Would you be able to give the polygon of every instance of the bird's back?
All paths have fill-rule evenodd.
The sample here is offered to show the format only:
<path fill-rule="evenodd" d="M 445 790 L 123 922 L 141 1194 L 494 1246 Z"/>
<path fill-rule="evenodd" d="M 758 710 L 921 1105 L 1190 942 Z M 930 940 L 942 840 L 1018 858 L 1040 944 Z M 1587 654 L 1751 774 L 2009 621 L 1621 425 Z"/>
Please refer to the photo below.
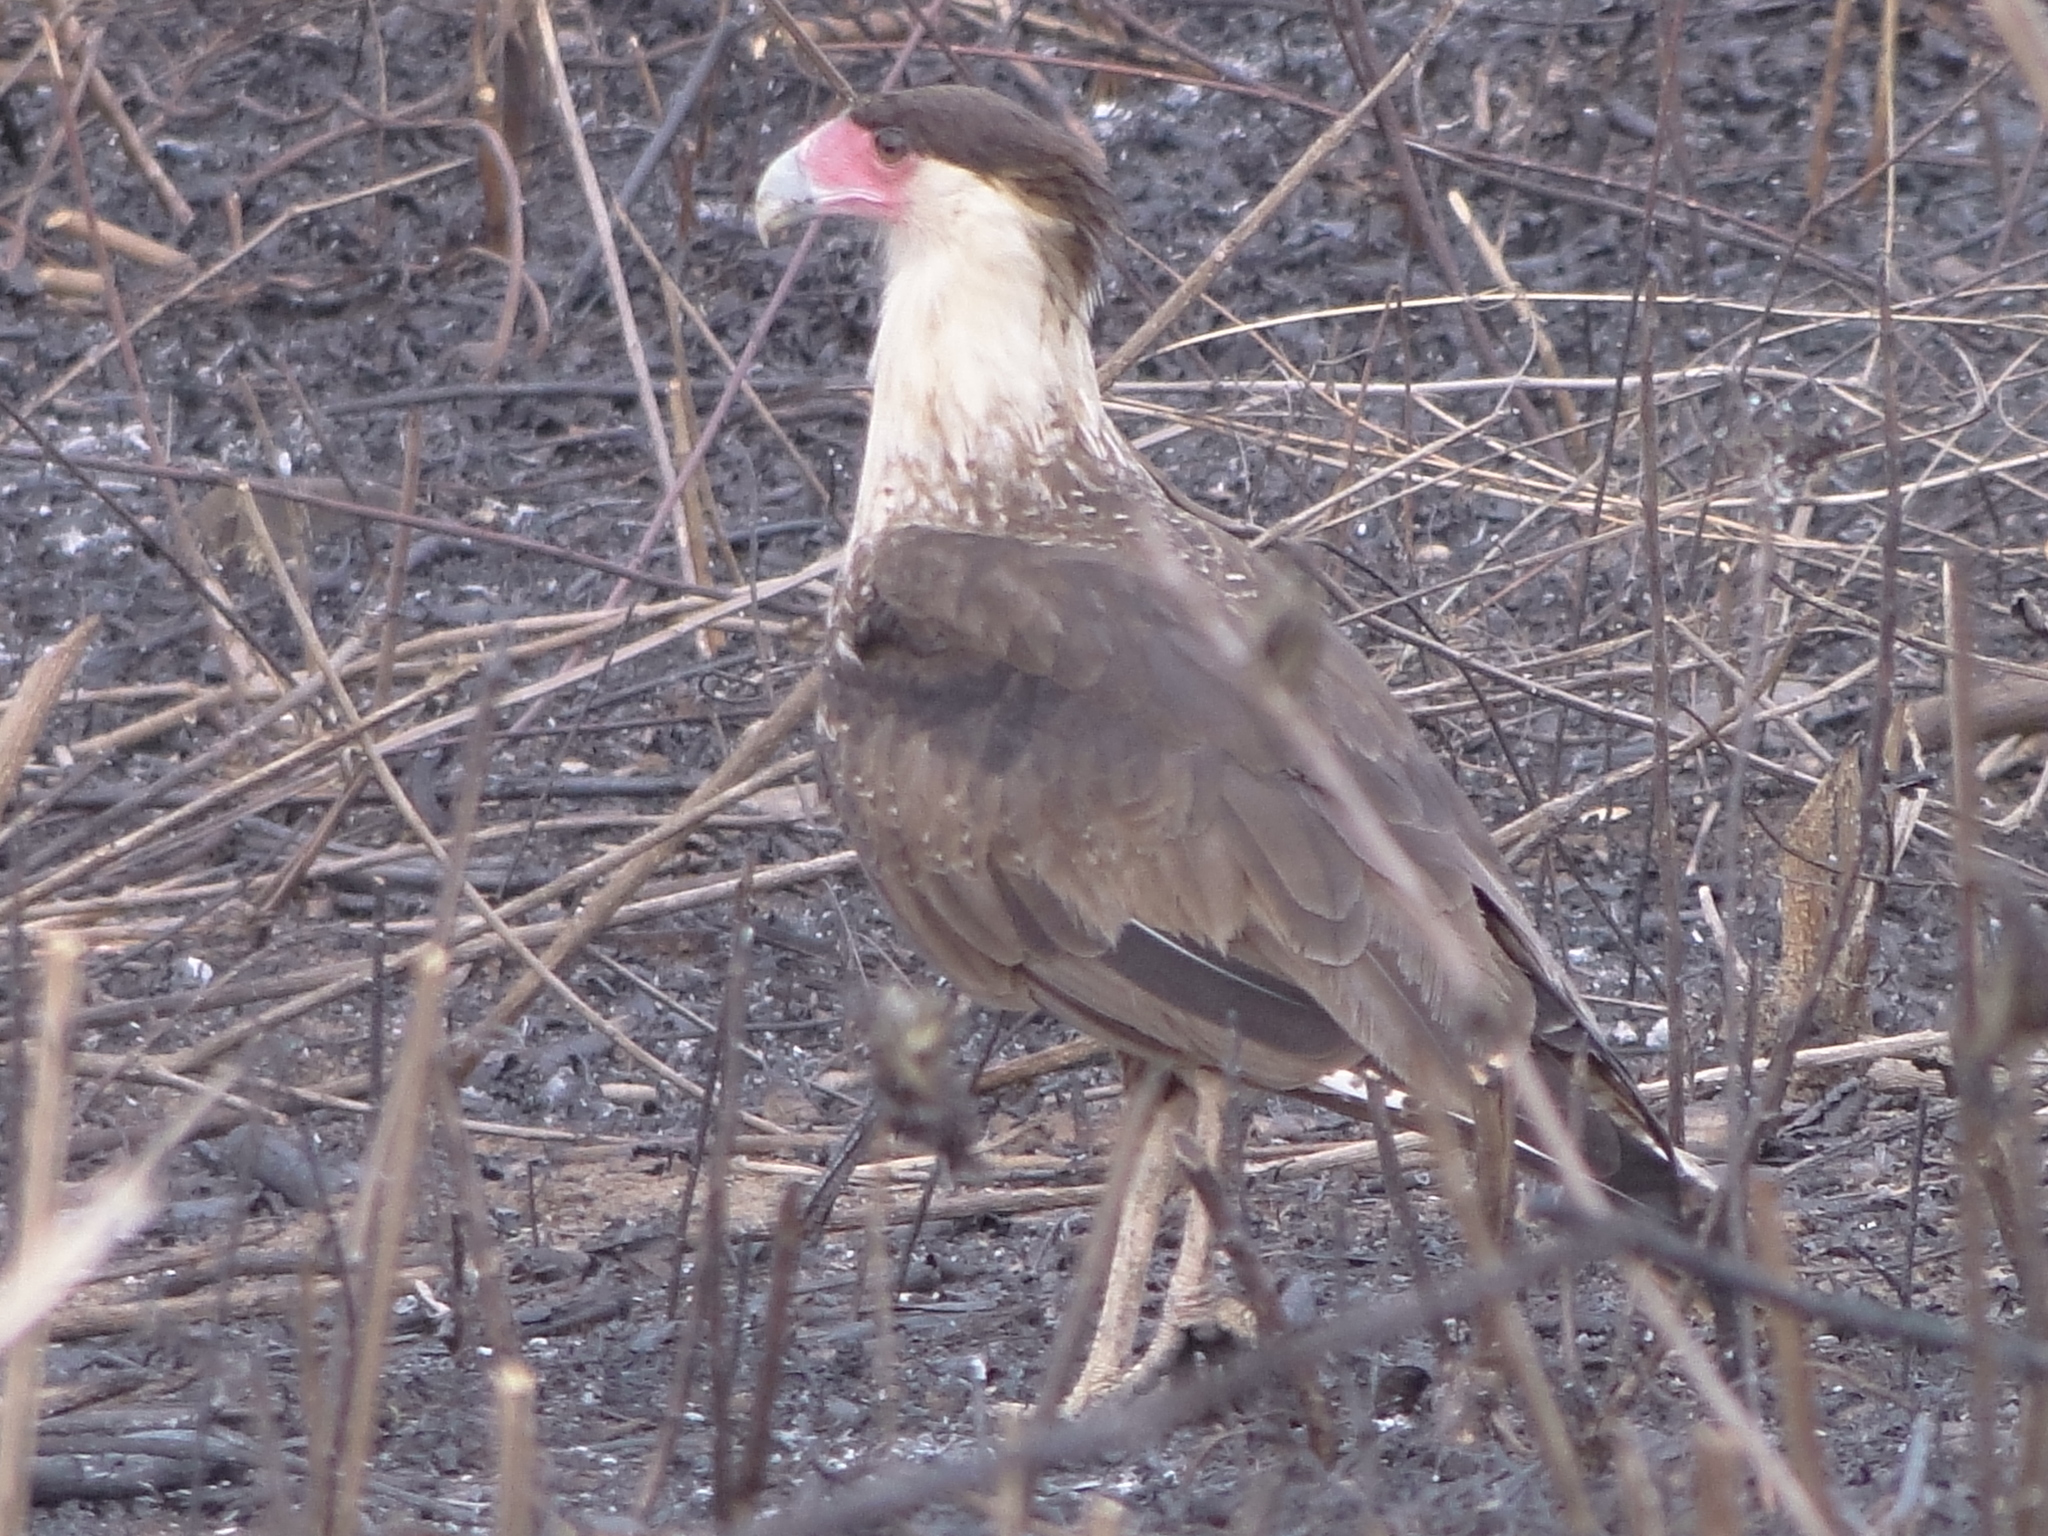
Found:
<path fill-rule="evenodd" d="M 1042 1005 L 1079 1026 L 1180 1066 L 1221 1066 L 1258 1085 L 1341 1102 L 1326 1086 L 1366 1063 L 1411 1081 L 1440 1081 L 1531 1040 L 1561 1089 L 1576 1079 L 1599 1115 L 1587 1145 L 1597 1171 L 1655 1205 L 1668 1160 L 1661 1132 L 1535 929 L 1476 812 L 1370 665 L 1286 569 L 1154 494 L 1120 504 L 1115 529 L 1077 513 L 1078 528 L 1032 524 L 1032 534 L 896 525 L 851 552 L 822 709 L 837 804 L 880 891 L 923 950 L 972 993 L 1001 1006 Z M 1425 879 L 1436 921 L 1470 953 L 1478 986 L 1451 986 L 1402 903 L 1336 814 L 1325 776 L 1334 761 Z M 1329 753 L 1310 763 L 1290 743 L 1299 731 L 1314 731 Z"/>

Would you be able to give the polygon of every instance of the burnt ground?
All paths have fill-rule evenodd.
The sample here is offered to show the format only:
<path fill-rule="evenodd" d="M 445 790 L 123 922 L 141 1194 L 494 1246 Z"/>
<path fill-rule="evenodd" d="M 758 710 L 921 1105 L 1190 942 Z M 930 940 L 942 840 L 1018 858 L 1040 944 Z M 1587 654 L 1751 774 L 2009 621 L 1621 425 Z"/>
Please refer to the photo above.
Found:
<path fill-rule="evenodd" d="M 690 506 L 709 533 L 694 588 L 657 510 L 665 482 L 604 279 L 569 289 L 594 229 L 534 26 L 492 66 L 525 201 L 518 262 L 485 249 L 492 173 L 472 117 L 472 6 L 83 6 L 55 84 L 30 14 L 1 23 L 0 392 L 22 415 L 0 427 L 0 698 L 52 641 L 98 620 L 0 823 L 11 1028 L 25 1037 L 50 932 L 84 932 L 67 1175 L 73 1201 L 217 1081 L 233 1092 L 163 1164 L 163 1209 L 53 1315 L 33 1530 L 312 1529 L 335 1444 L 339 1371 L 367 1348 L 361 1307 L 326 1281 L 358 1210 L 404 1215 L 401 1296 L 378 1382 L 362 1516 L 381 1530 L 483 1528 L 504 1489 L 532 1484 L 578 1528 L 705 1527 L 736 1487 L 777 1321 L 790 1324 L 757 1507 L 828 1526 L 881 1507 L 904 1529 L 1540 1531 L 1568 1525 L 1525 1395 L 1491 1392 L 1460 1310 L 1445 1349 L 1418 1327 L 1324 1354 L 1336 1454 L 1313 1457 L 1292 1395 L 1267 1389 L 1157 1434 L 1116 1409 L 1017 1506 L 980 1490 L 925 1502 L 910 1467 L 957 1474 L 1009 1435 L 1006 1405 L 1034 1402 L 1115 1134 L 1117 1073 L 1104 1057 L 1030 1072 L 979 1098 L 979 1169 L 936 1184 L 915 1147 L 878 1139 L 834 1200 L 817 1195 L 868 1103 L 868 1051 L 844 1018 L 857 976 L 924 975 L 847 859 L 797 730 L 741 798 L 700 823 L 560 976 L 572 991 L 505 1005 L 525 965 L 465 907 L 446 1004 L 467 1139 L 430 1138 L 416 1188 L 359 1197 L 378 1105 L 406 1103 L 407 954 L 427 935 L 466 787 L 481 788 L 469 881 L 538 950 L 604 888 L 604 857 L 668 817 L 805 674 L 857 466 L 875 285 L 867 236 L 828 228 L 765 334 L 746 397 L 718 413 L 730 370 L 794 257 L 758 246 L 745 212 L 756 175 L 831 99 L 760 22 L 736 26 L 632 212 L 673 288 L 619 238 L 656 400 L 715 424 Z M 1646 1079 L 1663 1079 L 1669 1011 L 1698 1068 L 1768 1052 L 1824 947 L 1830 866 L 1884 873 L 1806 1042 L 1873 1041 L 1854 1061 L 1799 1073 L 1763 1153 L 1800 1285 L 1939 1318 L 2024 1323 L 2031 1258 L 1986 1238 L 1985 1180 L 1958 1175 L 1956 1080 L 1942 1028 L 1967 940 L 1943 690 L 1958 635 L 1990 659 L 1975 709 L 2013 708 L 1974 753 L 1987 890 L 2048 885 L 2027 674 L 2043 651 L 2042 248 L 2038 118 L 1995 36 L 1956 7 L 1906 4 L 1889 50 L 1877 5 L 1694 4 L 1668 36 L 1655 6 L 1539 1 L 1462 7 L 1385 101 L 1412 148 L 1413 192 L 1378 122 L 1331 152 L 1121 380 L 1124 426 L 1198 502 L 1301 541 L 1507 846 L 1541 914 Z M 912 81 L 968 76 L 1070 115 L 1102 143 L 1130 222 L 1099 335 L 1120 344 L 1358 97 L 1359 24 L 1387 67 L 1424 31 L 1426 7 L 1135 3 L 952 10 L 908 59 Z M 1841 1319 L 1807 1323 L 1802 1372 L 1760 1342 L 1736 1393 L 1773 1440 L 1810 1405 L 1828 1498 L 1886 1531 L 1972 1525 L 1986 1494 L 2039 1492 L 2014 1451 L 2036 1409 L 2010 1373 Z M 1758 1444 L 1709 1430 L 1697 1387 L 1607 1264 L 1520 1293 L 1599 1524 L 1639 1531 L 1797 1527 Z M 1278 1100 L 1248 1105 L 1246 1231 L 1296 1323 L 1380 1315 L 1421 1284 L 1368 1135 Z M 554 16 L 582 140 L 605 187 L 618 188 L 713 35 L 712 6 L 560 6 Z M 1865 802 L 1853 786 L 1797 825 L 1812 788 L 1904 700 L 1927 735 Z M 903 49 L 901 12 L 799 6 L 840 70 L 869 88 Z M 492 1367 L 514 1343 L 536 1374 L 539 1453 L 500 1471 Z M 154 194 L 101 115 L 63 107 L 90 60 L 191 213 Z M 954 1054 L 994 1072 L 1067 1039 L 1055 1024 L 968 1018 Z M 721 1017 L 740 1027 L 731 1154 L 707 1154 L 700 1106 Z M 1408 1170 L 1432 1274 L 1470 1274 L 1426 1156 Z M 325 656 L 336 663 L 394 780 L 371 775 L 331 690 L 265 706 Z M 816 1215 L 771 1306 L 777 1204 L 791 1187 Z M 49 223 L 89 199 L 99 218 L 168 248 L 145 260 Z M 325 503 L 266 502 L 274 563 L 235 511 L 239 476 Z M 1751 1099 L 1712 1071 L 1693 1090 L 1703 1146 Z M 691 1374 L 670 1461 L 641 1503 L 682 1356 Z M 417 423 L 416 528 L 397 533 L 409 420 Z M 735 961 L 734 875 L 751 867 L 751 956 Z M 482 784 L 461 765 L 477 702 L 493 725 Z M 2024 1173 L 2007 1227 L 2040 1229 Z M 21 1054 L 6 1115 L 21 1167 Z M 1655 768 L 1660 672 L 1671 766 Z"/>

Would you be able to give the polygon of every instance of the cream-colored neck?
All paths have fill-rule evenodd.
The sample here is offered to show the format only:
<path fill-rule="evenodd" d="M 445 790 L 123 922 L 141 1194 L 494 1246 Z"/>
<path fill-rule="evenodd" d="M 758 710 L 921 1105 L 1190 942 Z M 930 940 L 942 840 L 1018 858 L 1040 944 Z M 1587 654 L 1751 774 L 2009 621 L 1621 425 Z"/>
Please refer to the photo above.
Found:
<path fill-rule="evenodd" d="M 1088 332 L 1091 298 L 1052 278 L 1044 243 L 1060 237 L 1059 227 L 973 173 L 933 161 L 920 169 L 908 218 L 887 231 L 888 275 L 872 365 L 873 407 L 853 532 L 856 541 L 897 520 L 974 528 L 1019 515 L 1034 498 L 1012 493 L 1052 458 L 1080 450 L 1124 462 L 1132 456 L 1103 409 Z"/>

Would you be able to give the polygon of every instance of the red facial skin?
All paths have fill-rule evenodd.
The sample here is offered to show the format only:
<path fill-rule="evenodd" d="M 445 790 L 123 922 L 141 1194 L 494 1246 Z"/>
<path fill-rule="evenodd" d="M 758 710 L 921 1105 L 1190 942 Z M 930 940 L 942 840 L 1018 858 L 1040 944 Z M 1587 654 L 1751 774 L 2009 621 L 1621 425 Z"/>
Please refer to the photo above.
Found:
<path fill-rule="evenodd" d="M 907 211 L 908 184 L 919 162 L 915 154 L 901 154 L 889 161 L 878 152 L 875 133 L 842 116 L 825 123 L 805 138 L 795 152 L 810 184 L 813 201 L 819 213 L 837 213 L 888 223 L 900 221 Z"/>

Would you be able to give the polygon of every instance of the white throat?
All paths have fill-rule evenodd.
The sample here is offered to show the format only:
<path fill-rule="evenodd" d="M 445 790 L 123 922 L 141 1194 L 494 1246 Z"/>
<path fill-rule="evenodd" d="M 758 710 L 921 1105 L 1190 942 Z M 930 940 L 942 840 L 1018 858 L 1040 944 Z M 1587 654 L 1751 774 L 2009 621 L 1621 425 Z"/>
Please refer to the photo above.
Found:
<path fill-rule="evenodd" d="M 1125 460 L 1130 453 L 1103 411 L 1088 332 L 1088 306 L 1049 277 L 1034 213 L 972 172 L 933 161 L 918 169 L 909 218 L 887 228 L 888 275 L 872 363 L 873 405 L 853 532 L 855 540 L 904 515 L 974 526 L 991 515 L 982 498 L 1073 446 L 1077 433 L 1094 453 Z"/>

